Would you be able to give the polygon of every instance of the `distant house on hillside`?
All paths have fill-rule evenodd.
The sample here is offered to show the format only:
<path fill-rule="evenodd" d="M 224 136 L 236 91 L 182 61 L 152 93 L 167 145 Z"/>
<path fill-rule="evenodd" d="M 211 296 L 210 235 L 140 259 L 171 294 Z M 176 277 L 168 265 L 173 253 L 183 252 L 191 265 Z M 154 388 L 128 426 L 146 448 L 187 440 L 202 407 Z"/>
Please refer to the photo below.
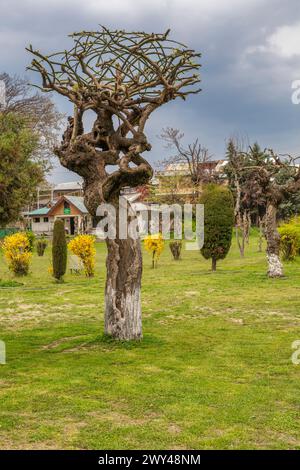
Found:
<path fill-rule="evenodd" d="M 65 225 L 66 233 L 72 235 L 92 231 L 93 225 L 93 220 L 84 204 L 83 197 L 77 196 L 71 196 L 62 196 L 53 204 L 49 203 L 47 206 L 31 211 L 28 215 L 32 231 L 36 234 L 43 234 L 52 235 L 54 222 L 58 218 L 63 219 Z"/>

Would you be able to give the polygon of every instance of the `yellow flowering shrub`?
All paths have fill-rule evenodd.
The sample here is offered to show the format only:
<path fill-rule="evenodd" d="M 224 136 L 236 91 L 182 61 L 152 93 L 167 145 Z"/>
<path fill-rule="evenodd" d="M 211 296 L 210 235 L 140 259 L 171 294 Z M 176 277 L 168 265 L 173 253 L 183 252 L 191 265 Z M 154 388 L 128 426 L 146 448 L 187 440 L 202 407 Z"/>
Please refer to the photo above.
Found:
<path fill-rule="evenodd" d="M 300 228 L 299 219 L 293 218 L 287 223 L 281 225 L 278 229 L 280 236 L 280 249 L 283 260 L 293 261 L 299 253 L 300 247 Z"/>
<path fill-rule="evenodd" d="M 153 269 L 155 267 L 160 256 L 164 248 L 164 241 L 161 233 L 150 235 L 149 235 L 144 238 L 144 244 L 145 248 L 148 252 L 152 253 L 152 265 Z"/>
<path fill-rule="evenodd" d="M 74 238 L 68 243 L 68 247 L 70 251 L 81 259 L 84 269 L 86 276 L 91 277 L 94 275 L 95 267 L 95 257 L 96 253 L 95 244 L 95 237 L 91 235 L 79 235 Z"/>
<path fill-rule="evenodd" d="M 21 232 L 16 233 L 6 237 L 5 238 L 2 246 L 5 258 L 9 268 L 14 274 L 20 276 L 28 274 L 30 262 L 32 254 L 30 250 L 30 244 L 28 238 L 26 234 Z"/>

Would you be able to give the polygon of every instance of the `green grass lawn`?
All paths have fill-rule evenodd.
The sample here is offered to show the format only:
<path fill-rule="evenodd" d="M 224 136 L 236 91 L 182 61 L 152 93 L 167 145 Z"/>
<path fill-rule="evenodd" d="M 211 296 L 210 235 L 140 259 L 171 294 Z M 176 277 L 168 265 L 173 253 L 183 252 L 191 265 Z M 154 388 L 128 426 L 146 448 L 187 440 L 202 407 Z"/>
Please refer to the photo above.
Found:
<path fill-rule="evenodd" d="M 143 317 L 144 339 L 141 343 L 115 343 L 103 337 L 103 296 L 105 277 L 105 244 L 97 244 L 97 271 L 94 279 L 87 279 L 82 275 L 67 275 L 64 284 L 55 284 L 47 270 L 50 264 L 50 248 L 42 259 L 34 255 L 30 276 L 18 280 L 23 286 L 6 283 L 0 289 L 0 339 L 7 343 L 7 365 L 0 365 L 0 447 L 14 449 L 136 449 L 222 449 L 239 448 L 300 449 L 300 367 L 291 363 L 292 342 L 300 338 L 300 260 L 285 265 L 286 278 L 275 280 L 266 279 L 265 255 L 257 252 L 257 240 L 253 235 L 244 260 L 240 259 L 235 244 L 226 260 L 219 263 L 217 274 L 211 274 L 209 262 L 202 259 L 199 253 L 184 251 L 181 262 L 173 261 L 167 245 L 156 270 L 152 270 L 150 254 L 144 253 L 143 296 Z M 0 280 L 8 281 L 13 279 L 0 257 Z"/>

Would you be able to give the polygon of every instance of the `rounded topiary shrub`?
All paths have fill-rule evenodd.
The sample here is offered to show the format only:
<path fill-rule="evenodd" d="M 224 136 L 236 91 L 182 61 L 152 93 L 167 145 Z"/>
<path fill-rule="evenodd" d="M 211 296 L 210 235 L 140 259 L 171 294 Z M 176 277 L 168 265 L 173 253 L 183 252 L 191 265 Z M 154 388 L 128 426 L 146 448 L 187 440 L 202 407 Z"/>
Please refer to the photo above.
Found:
<path fill-rule="evenodd" d="M 53 236 L 52 253 L 52 260 L 53 276 L 57 281 L 61 281 L 66 271 L 67 259 L 67 248 L 65 232 L 64 224 L 63 220 L 57 219 L 54 224 Z"/>
<path fill-rule="evenodd" d="M 204 205 L 204 244 L 201 250 L 201 252 L 205 259 L 212 259 L 212 271 L 216 271 L 217 260 L 225 258 L 229 251 L 231 245 L 234 220 L 234 204 L 233 197 L 228 187 L 212 184 L 204 189 L 199 202 Z"/>

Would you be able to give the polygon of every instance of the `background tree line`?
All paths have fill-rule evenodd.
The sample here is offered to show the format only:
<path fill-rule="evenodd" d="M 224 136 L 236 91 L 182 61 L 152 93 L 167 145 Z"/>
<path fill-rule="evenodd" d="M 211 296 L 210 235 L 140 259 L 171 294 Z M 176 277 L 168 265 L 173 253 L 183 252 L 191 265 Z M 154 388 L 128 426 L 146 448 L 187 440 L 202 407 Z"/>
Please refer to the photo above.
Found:
<path fill-rule="evenodd" d="M 37 188 L 45 180 L 45 176 L 51 167 L 52 152 L 56 141 L 63 115 L 59 113 L 50 97 L 37 92 L 33 92 L 31 87 L 27 84 L 26 80 L 18 77 L 12 77 L 5 73 L 1 73 L 0 79 L 5 85 L 5 103 L 0 106 L 0 227 L 3 228 L 19 219 L 22 208 L 35 200 Z"/>

